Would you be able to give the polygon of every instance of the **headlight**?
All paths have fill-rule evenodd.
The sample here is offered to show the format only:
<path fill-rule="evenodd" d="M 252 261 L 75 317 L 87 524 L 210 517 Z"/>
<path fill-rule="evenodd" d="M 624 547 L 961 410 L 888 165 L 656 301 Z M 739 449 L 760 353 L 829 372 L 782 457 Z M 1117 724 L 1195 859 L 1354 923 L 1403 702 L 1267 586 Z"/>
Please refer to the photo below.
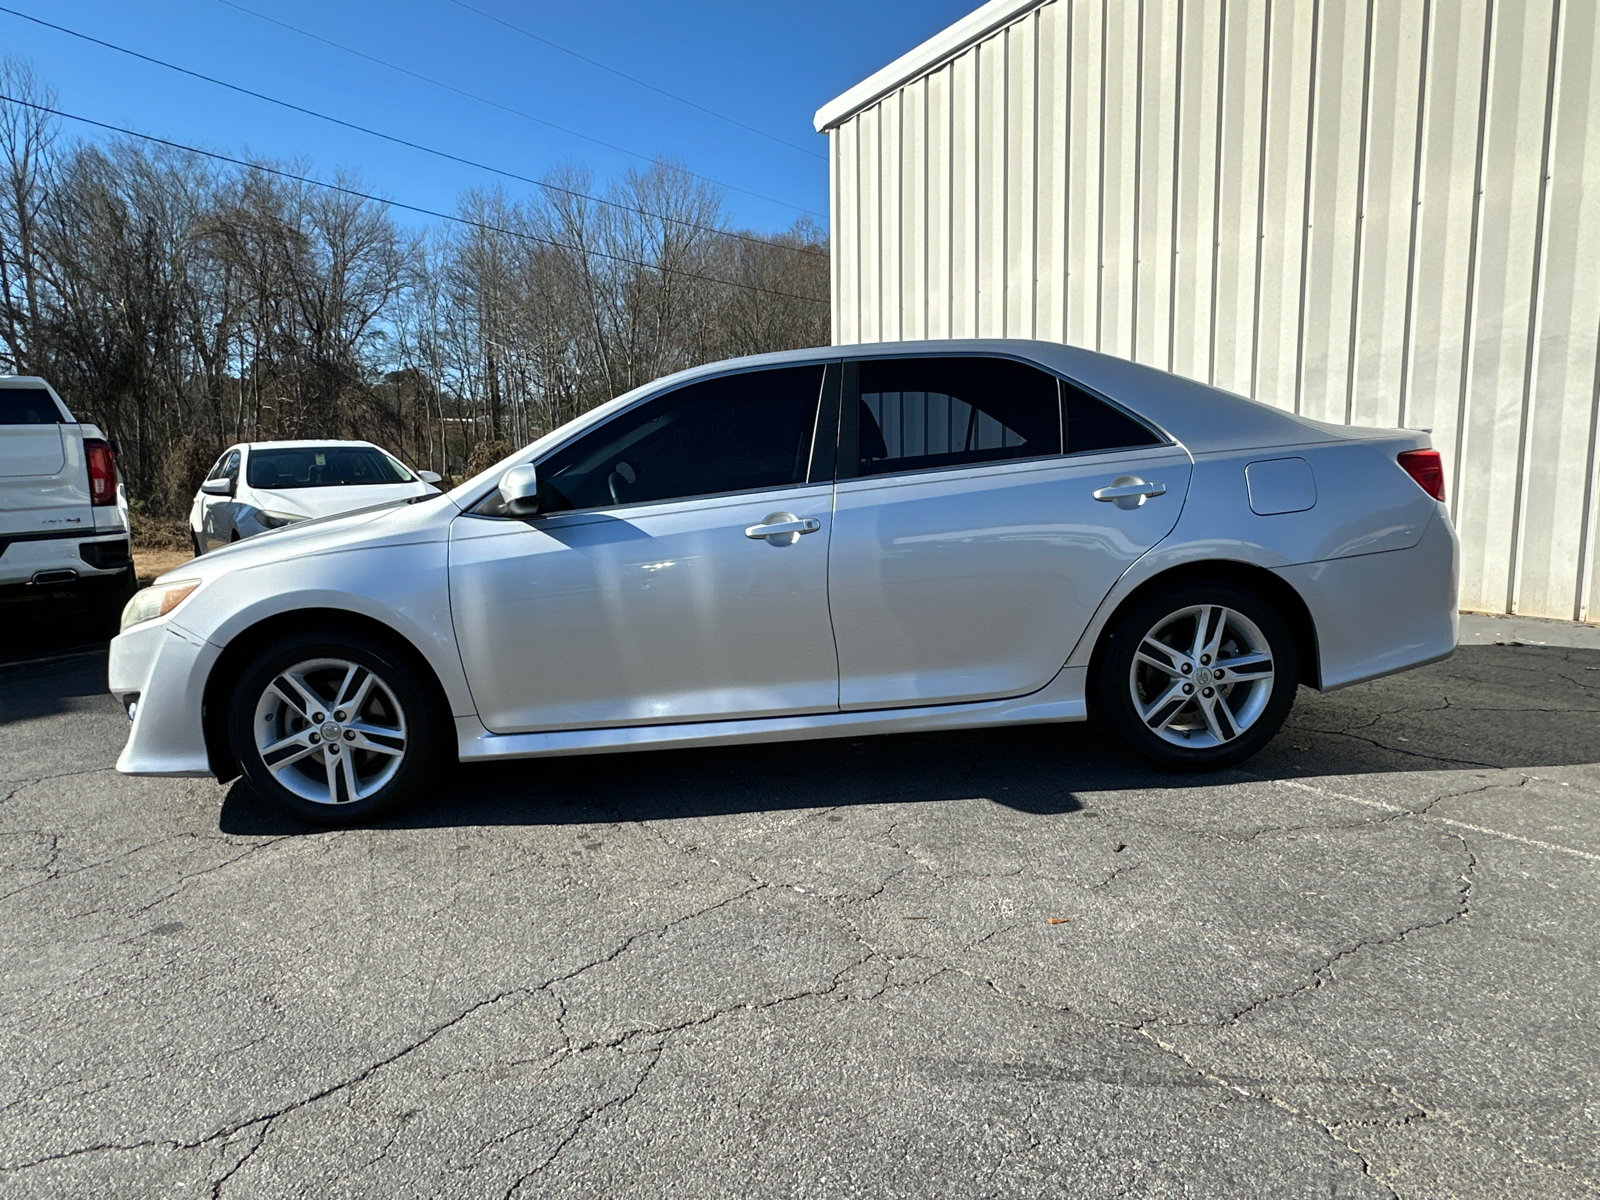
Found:
<path fill-rule="evenodd" d="M 260 524 L 269 529 L 280 528 L 289 524 L 307 519 L 304 515 L 287 513 L 269 510 L 258 510 L 257 519 Z"/>
<path fill-rule="evenodd" d="M 135 625 L 166 615 L 172 611 L 200 585 L 200 580 L 184 580 L 145 588 L 137 592 L 127 604 L 122 612 L 120 630 L 125 631 Z"/>

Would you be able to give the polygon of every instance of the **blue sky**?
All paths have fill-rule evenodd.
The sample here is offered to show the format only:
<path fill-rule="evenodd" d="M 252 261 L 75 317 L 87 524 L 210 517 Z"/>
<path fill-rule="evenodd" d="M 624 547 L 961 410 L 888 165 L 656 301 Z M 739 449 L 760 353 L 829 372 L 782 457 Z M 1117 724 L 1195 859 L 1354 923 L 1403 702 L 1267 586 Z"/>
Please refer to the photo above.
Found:
<path fill-rule="evenodd" d="M 733 3 L 669 4 L 614 0 L 558 5 L 515 0 L 467 0 L 472 6 L 781 139 L 781 143 L 746 132 L 497 25 L 449 0 L 233 0 L 236 4 L 488 99 L 645 156 L 664 156 L 728 185 L 726 205 L 736 223 L 762 231 L 787 227 L 806 208 L 827 221 L 826 140 L 812 130 L 812 114 L 826 101 L 974 8 L 980 0 L 891 0 L 869 5 L 836 0 L 756 5 Z M 599 185 L 641 160 L 429 85 L 258 19 L 220 0 L 0 0 L 5 6 L 263 93 L 531 177 L 566 161 L 590 167 Z M 295 160 L 323 179 L 342 167 L 391 199 L 449 211 L 461 189 L 495 183 L 495 177 L 249 99 L 0 13 L 0 52 L 29 60 L 64 110 L 214 150 Z M 72 136 L 105 136 L 68 123 Z"/>

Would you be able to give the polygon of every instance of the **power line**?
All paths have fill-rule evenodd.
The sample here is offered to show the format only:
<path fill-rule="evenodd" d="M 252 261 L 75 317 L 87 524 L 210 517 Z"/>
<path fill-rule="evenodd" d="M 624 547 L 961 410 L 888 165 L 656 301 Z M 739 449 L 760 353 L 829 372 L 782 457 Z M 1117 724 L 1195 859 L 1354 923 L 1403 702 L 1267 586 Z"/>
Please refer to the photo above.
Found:
<path fill-rule="evenodd" d="M 825 155 L 733 118 L 578 52 L 462 0 L 448 0 L 453 4 L 529 39 L 549 47 L 597 68 L 739 128 L 823 161 L 827 161 Z"/>
<path fill-rule="evenodd" d="M 736 232 L 607 199 L 496 167 L 418 143 L 232 83 L 39 18 L 0 4 L 2 12 L 81 40 L 234 92 L 404 147 L 511 179 L 654 219 L 675 223 L 692 229 L 792 252 L 827 257 L 822 252 Z"/>
<path fill-rule="evenodd" d="M 529 121 L 645 162 L 655 162 L 652 157 L 561 125 L 404 67 L 298 27 L 230 0 L 215 0 L 220 4 L 286 30 L 430 85 Z M 762 201 L 779 205 L 819 219 L 821 214 L 799 205 L 734 185 L 691 171 L 685 172 L 695 178 Z"/>
<path fill-rule="evenodd" d="M 342 185 L 327 182 L 257 162 L 249 161 L 86 117 L 0 92 L 0 100 L 21 105 L 40 112 L 240 167 L 394 208 L 583 255 L 596 257 L 657 272 L 716 284 L 723 286 L 816 304 L 829 304 L 826 299 L 741 283 L 699 273 L 678 270 L 595 249 L 591 249 L 376 195 Z"/>

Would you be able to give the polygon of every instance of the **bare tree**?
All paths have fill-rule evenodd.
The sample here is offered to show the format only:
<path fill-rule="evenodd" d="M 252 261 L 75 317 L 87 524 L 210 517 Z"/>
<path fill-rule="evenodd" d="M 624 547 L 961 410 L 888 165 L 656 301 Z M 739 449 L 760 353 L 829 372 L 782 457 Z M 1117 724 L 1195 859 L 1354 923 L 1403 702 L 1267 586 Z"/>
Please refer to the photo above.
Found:
<path fill-rule="evenodd" d="M 489 190 L 464 193 L 453 225 L 407 233 L 383 203 L 362 198 L 358 182 L 340 177 L 341 192 L 286 177 L 310 174 L 307 165 L 220 166 L 204 156 L 121 138 L 98 144 L 67 141 L 45 112 L 54 99 L 23 62 L 0 61 L 0 91 L 25 103 L 0 102 L 0 366 L 48 376 L 77 411 L 118 439 L 131 493 L 154 508 L 181 509 L 194 475 L 230 441 L 291 436 L 361 436 L 446 473 L 459 472 L 542 435 L 598 403 L 673 371 L 723 356 L 820 343 L 827 339 L 827 247 L 819 229 L 802 223 L 774 239 L 729 231 L 721 194 L 672 163 L 627 173 L 594 199 L 594 181 L 579 167 L 563 167 L 526 198 Z"/>

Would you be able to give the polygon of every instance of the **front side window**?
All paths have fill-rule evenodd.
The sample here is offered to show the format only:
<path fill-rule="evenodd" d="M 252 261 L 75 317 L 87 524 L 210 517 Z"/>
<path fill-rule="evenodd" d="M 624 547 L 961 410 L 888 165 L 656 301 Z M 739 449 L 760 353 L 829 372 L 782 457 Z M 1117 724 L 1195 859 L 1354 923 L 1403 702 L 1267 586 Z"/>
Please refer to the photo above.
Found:
<path fill-rule="evenodd" d="M 690 384 L 631 409 L 563 447 L 539 464 L 541 511 L 548 512 L 652 502 L 797 485 L 806 481 L 824 367 L 819 365 L 741 373 Z"/>
<path fill-rule="evenodd" d="M 239 450 L 232 450 L 227 456 L 220 470 L 220 476 L 231 481 L 236 481 L 239 475 L 241 456 Z"/>
<path fill-rule="evenodd" d="M 352 446 L 257 449 L 251 452 L 246 477 L 251 488 L 278 490 L 339 486 L 368 486 L 410 483 L 414 477 L 396 461 L 374 447 Z"/>

